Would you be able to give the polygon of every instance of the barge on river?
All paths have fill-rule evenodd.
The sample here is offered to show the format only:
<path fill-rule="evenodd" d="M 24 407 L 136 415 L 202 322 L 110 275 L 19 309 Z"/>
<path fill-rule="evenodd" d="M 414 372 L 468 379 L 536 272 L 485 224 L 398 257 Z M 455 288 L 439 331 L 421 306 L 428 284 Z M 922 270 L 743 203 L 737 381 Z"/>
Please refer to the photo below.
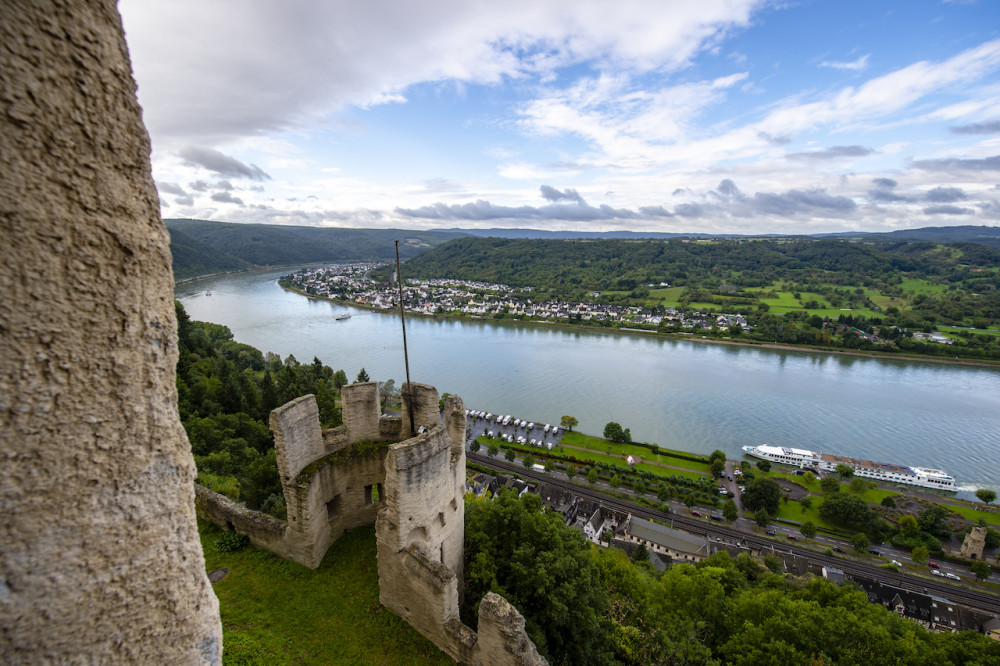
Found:
<path fill-rule="evenodd" d="M 852 468 L 857 476 L 887 483 L 899 483 L 953 492 L 957 491 L 957 485 L 954 477 L 941 470 L 893 464 L 811 451 L 803 449 L 764 445 L 754 447 L 745 446 L 741 449 L 748 455 L 781 464 L 789 465 L 820 473 L 835 473 L 838 464 L 844 464 Z"/>

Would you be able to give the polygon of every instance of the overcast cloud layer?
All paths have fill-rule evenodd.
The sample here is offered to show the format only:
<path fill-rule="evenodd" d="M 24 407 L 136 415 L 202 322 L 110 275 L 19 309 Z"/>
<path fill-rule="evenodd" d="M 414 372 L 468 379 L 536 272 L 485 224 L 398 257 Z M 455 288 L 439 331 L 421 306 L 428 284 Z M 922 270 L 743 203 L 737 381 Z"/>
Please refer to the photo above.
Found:
<path fill-rule="evenodd" d="M 931 0 L 826 3 L 755 0 L 657 0 L 613 3 L 579 0 L 388 2 L 120 0 L 142 106 L 154 146 L 153 166 L 165 217 L 196 217 L 234 221 L 367 227 L 530 227 L 552 229 L 760 233 L 890 229 L 933 225 L 998 224 L 1000 202 L 1000 11 L 993 2 L 954 3 Z"/>

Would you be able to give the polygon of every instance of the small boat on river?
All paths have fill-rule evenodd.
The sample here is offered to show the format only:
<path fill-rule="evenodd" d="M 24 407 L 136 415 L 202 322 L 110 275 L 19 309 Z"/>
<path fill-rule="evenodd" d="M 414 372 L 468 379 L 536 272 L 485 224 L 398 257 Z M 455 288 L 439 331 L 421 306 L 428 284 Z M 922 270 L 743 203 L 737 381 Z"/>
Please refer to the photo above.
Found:
<path fill-rule="evenodd" d="M 337 321 L 346 320 L 351 318 L 351 313 L 344 313 L 337 315 L 335 318 Z"/>

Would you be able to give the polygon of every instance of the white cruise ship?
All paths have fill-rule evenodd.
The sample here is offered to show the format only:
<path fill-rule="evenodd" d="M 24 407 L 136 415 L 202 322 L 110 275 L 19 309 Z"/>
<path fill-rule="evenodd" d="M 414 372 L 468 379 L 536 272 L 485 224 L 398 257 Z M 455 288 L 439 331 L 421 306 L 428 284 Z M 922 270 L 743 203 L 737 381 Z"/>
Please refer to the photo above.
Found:
<path fill-rule="evenodd" d="M 748 455 L 773 462 L 797 467 L 822 473 L 834 473 L 838 464 L 846 464 L 852 468 L 856 476 L 889 483 L 899 483 L 947 491 L 957 491 L 957 485 L 954 477 L 941 470 L 932 469 L 885 463 L 793 448 L 764 445 L 755 447 L 745 446 L 741 449 Z"/>

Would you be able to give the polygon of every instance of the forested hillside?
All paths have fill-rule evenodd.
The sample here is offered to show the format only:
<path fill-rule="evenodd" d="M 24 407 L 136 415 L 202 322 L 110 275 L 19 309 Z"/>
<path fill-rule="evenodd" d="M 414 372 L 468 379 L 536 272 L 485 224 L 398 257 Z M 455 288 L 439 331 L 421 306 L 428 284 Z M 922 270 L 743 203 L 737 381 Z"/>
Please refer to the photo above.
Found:
<path fill-rule="evenodd" d="M 251 267 L 250 263 L 219 251 L 178 229 L 167 227 L 170 234 L 170 248 L 172 256 L 172 265 L 175 280 L 181 280 L 193 277 L 217 273 L 244 270 Z"/>
<path fill-rule="evenodd" d="M 250 265 L 286 265 L 325 262 L 345 262 L 395 259 L 395 240 L 399 240 L 400 258 L 411 257 L 422 250 L 430 248 L 461 235 L 455 232 L 398 230 L 394 229 L 353 229 L 231 223 L 211 221 L 167 219 L 166 224 L 171 233 L 175 275 L 182 277 L 233 270 Z"/>

